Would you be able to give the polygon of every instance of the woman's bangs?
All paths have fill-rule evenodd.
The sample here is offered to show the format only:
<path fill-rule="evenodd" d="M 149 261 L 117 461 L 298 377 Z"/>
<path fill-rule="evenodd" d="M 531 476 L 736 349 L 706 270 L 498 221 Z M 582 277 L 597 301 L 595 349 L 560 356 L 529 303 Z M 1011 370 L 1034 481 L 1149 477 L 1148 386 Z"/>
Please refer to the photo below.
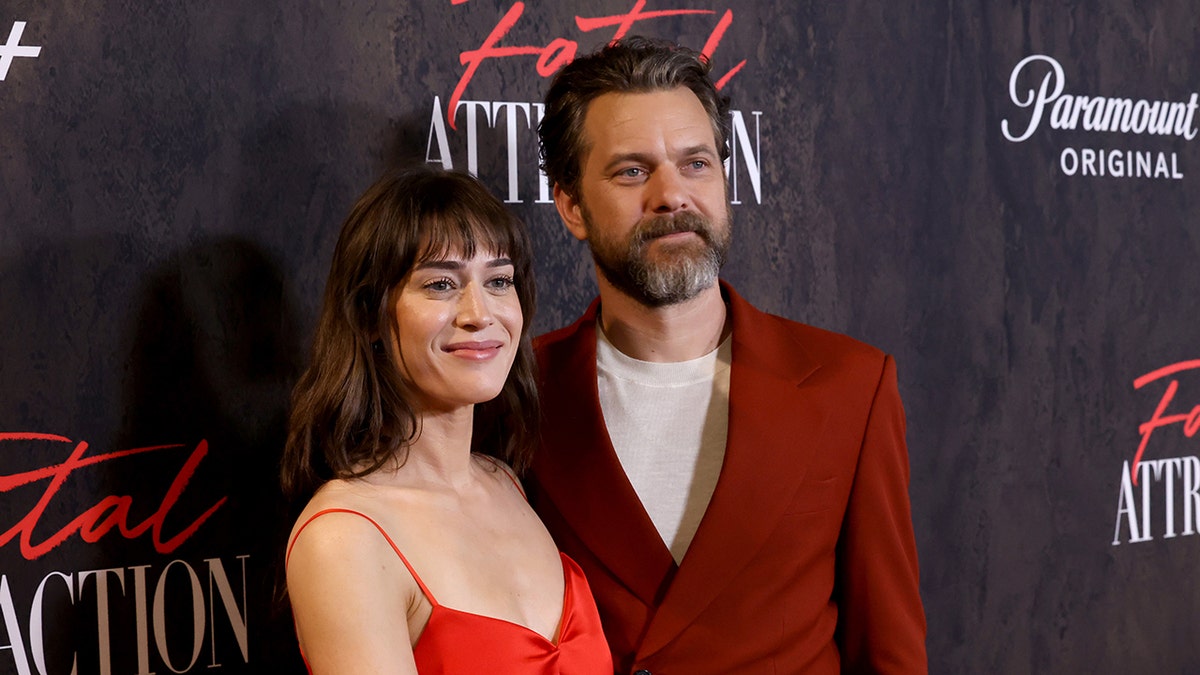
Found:
<path fill-rule="evenodd" d="M 458 255 L 465 259 L 473 258 L 479 251 L 502 256 L 511 256 L 514 248 L 514 234 L 507 218 L 502 223 L 486 222 L 476 215 L 463 213 L 443 213 L 429 216 L 423 231 L 423 244 L 417 257 L 416 264 L 447 259 Z"/>

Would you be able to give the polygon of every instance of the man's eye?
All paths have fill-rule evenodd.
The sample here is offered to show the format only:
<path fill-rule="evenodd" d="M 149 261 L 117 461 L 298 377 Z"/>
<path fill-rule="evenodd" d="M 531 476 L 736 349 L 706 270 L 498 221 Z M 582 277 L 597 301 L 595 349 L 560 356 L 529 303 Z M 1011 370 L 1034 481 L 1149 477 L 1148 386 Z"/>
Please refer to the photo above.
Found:
<path fill-rule="evenodd" d="M 636 178 L 644 175 L 643 170 L 637 167 L 629 167 L 618 172 L 618 175 L 625 177 Z"/>

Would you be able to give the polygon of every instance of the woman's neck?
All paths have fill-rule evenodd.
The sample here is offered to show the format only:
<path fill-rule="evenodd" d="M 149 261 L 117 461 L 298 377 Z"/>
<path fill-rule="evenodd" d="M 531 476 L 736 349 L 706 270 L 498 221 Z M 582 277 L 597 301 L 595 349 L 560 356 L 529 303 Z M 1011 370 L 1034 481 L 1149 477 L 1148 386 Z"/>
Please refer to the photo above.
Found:
<path fill-rule="evenodd" d="M 473 481 L 471 451 L 471 445 L 473 426 L 473 405 L 449 411 L 417 413 L 417 432 L 412 442 L 407 446 L 402 469 L 419 480 L 454 487 L 464 487 Z"/>

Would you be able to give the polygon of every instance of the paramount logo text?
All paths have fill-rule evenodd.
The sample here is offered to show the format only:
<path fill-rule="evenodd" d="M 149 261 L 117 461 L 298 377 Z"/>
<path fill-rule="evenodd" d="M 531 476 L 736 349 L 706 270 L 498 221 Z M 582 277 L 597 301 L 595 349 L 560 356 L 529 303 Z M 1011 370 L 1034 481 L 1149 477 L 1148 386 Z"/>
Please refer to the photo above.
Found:
<path fill-rule="evenodd" d="M 1013 105 L 1031 112 L 1023 127 L 1007 119 L 1001 121 L 1001 131 L 1009 142 L 1020 143 L 1032 137 L 1045 119 L 1051 128 L 1059 131 L 1076 131 L 1143 136 L 1173 137 L 1187 141 L 1195 139 L 1198 134 L 1196 112 L 1200 104 L 1200 95 L 1193 92 L 1187 100 L 1152 100 L 1065 93 L 1066 79 L 1061 63 L 1048 55 L 1030 55 L 1014 66 L 1009 81 L 1009 96 Z M 1117 148 L 1066 147 L 1060 154 L 1059 167 L 1067 175 L 1130 178 L 1183 179 L 1176 151 Z M 1023 95 L 1018 83 L 1039 68 L 1037 64 L 1049 66 L 1036 89 L 1027 89 Z"/>

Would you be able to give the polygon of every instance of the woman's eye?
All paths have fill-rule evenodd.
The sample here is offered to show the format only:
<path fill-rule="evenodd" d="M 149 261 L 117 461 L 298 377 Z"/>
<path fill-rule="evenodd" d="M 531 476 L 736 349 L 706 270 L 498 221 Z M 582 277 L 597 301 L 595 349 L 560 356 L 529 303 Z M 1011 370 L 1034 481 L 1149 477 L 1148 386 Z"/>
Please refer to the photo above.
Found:
<path fill-rule="evenodd" d="M 436 292 L 445 292 L 453 289 L 453 283 L 448 279 L 438 279 L 426 283 L 424 286 L 425 289 Z"/>
<path fill-rule="evenodd" d="M 488 286 L 495 290 L 504 290 L 515 286 L 515 280 L 510 276 L 499 276 L 488 281 Z"/>

